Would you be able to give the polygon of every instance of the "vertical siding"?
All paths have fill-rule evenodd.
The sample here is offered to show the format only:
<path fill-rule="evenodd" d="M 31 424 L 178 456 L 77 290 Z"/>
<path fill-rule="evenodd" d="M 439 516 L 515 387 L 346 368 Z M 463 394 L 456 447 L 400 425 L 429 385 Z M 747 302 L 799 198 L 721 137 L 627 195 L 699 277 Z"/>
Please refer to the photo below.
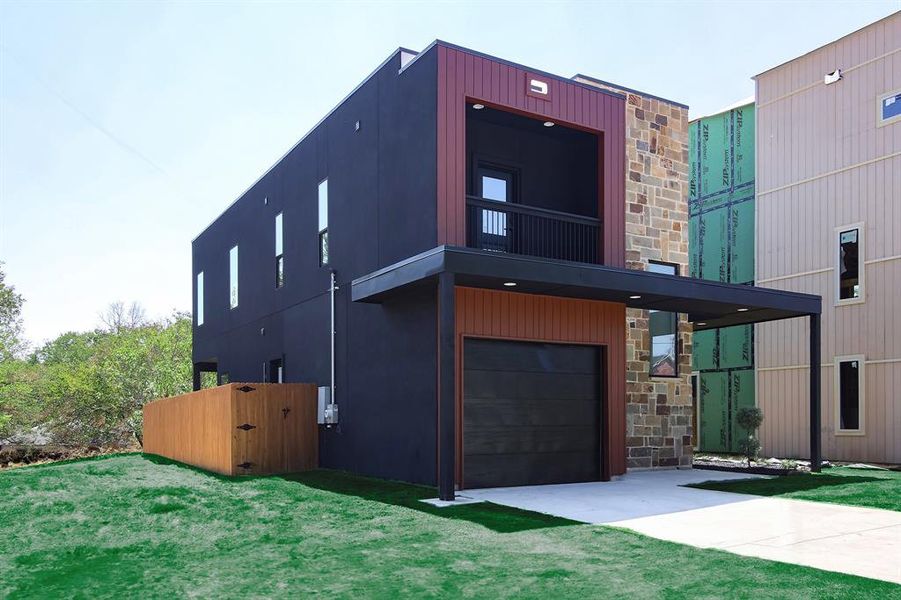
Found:
<path fill-rule="evenodd" d="M 593 91 L 581 85 L 543 76 L 537 76 L 549 84 L 549 101 L 527 95 L 527 70 L 443 45 L 438 47 L 438 220 L 438 243 L 465 246 L 465 110 L 467 100 L 476 100 L 499 108 L 588 130 L 599 135 L 600 150 L 599 154 L 600 204 L 598 214 L 603 216 L 603 243 L 605 264 L 624 267 L 624 193 L 625 179 L 624 146 L 625 141 L 624 100 L 606 93 Z"/>
<path fill-rule="evenodd" d="M 823 450 L 826 459 L 901 463 L 901 319 L 897 315 L 898 297 L 901 292 L 901 122 L 878 127 L 876 113 L 878 96 L 901 87 L 901 13 L 897 13 L 862 30 L 757 77 L 757 199 L 756 278 L 759 285 L 823 296 L 822 342 Z M 808 456 L 808 328 L 805 319 L 758 325 L 756 331 L 757 401 L 767 416 L 761 434 L 766 453 L 787 456 Z M 835 411 L 834 356 L 865 354 L 864 436 L 836 435 Z M 864 303 L 835 306 L 835 227 L 863 221 Z M 824 86 L 823 75 L 841 67 L 843 80 Z"/>
<path fill-rule="evenodd" d="M 624 473 L 626 468 L 625 449 L 625 309 L 623 305 L 596 301 L 507 292 L 503 291 L 458 287 L 456 291 L 456 358 L 458 418 L 457 431 L 458 459 L 458 483 L 462 481 L 462 461 L 459 456 L 462 445 L 462 357 L 464 338 L 468 336 L 501 338 L 505 339 L 599 345 L 606 347 L 607 370 L 603 377 L 607 399 L 607 412 L 604 416 L 608 443 L 601 460 L 608 461 L 610 474 L 615 475 Z"/>

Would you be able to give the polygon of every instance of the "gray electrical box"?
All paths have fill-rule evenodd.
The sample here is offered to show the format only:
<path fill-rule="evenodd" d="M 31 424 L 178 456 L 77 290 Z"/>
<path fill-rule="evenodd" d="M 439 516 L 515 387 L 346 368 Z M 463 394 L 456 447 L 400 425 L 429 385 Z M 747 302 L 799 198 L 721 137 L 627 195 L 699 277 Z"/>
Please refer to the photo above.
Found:
<path fill-rule="evenodd" d="M 322 425 L 326 424 L 326 409 L 331 403 L 331 391 L 329 386 L 320 386 L 318 389 L 318 403 L 317 422 Z"/>

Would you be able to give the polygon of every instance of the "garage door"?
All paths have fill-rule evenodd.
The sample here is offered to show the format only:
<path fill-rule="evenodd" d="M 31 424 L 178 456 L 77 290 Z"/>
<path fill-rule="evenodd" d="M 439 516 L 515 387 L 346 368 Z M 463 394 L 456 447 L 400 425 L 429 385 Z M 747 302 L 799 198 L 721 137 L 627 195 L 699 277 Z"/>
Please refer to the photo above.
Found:
<path fill-rule="evenodd" d="M 463 485 L 467 488 L 493 487 L 593 481 L 600 479 L 600 351 L 598 347 L 474 339 L 467 339 L 464 344 L 463 400 Z"/>

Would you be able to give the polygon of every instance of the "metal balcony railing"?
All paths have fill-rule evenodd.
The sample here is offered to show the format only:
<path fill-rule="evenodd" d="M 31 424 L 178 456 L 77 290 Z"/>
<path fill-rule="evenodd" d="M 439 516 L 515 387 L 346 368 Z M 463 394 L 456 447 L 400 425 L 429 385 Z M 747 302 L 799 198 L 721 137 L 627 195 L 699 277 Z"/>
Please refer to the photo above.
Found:
<path fill-rule="evenodd" d="M 467 246 L 478 249 L 570 261 L 596 264 L 600 262 L 600 219 L 514 203 L 508 203 L 467 195 Z"/>

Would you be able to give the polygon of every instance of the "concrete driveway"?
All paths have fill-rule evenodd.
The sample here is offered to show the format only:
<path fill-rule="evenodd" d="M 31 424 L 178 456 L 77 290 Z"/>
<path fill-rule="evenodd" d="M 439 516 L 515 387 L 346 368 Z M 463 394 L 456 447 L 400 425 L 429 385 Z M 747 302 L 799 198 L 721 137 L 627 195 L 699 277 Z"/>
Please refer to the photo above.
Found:
<path fill-rule="evenodd" d="M 657 538 L 704 548 L 715 548 L 734 553 L 901 583 L 901 513 L 885 510 L 685 488 L 685 484 L 714 480 L 747 479 L 747 475 L 687 469 L 682 470 L 635 472 L 610 482 L 469 490 L 462 492 L 463 496 L 590 523 L 623 527 Z"/>

